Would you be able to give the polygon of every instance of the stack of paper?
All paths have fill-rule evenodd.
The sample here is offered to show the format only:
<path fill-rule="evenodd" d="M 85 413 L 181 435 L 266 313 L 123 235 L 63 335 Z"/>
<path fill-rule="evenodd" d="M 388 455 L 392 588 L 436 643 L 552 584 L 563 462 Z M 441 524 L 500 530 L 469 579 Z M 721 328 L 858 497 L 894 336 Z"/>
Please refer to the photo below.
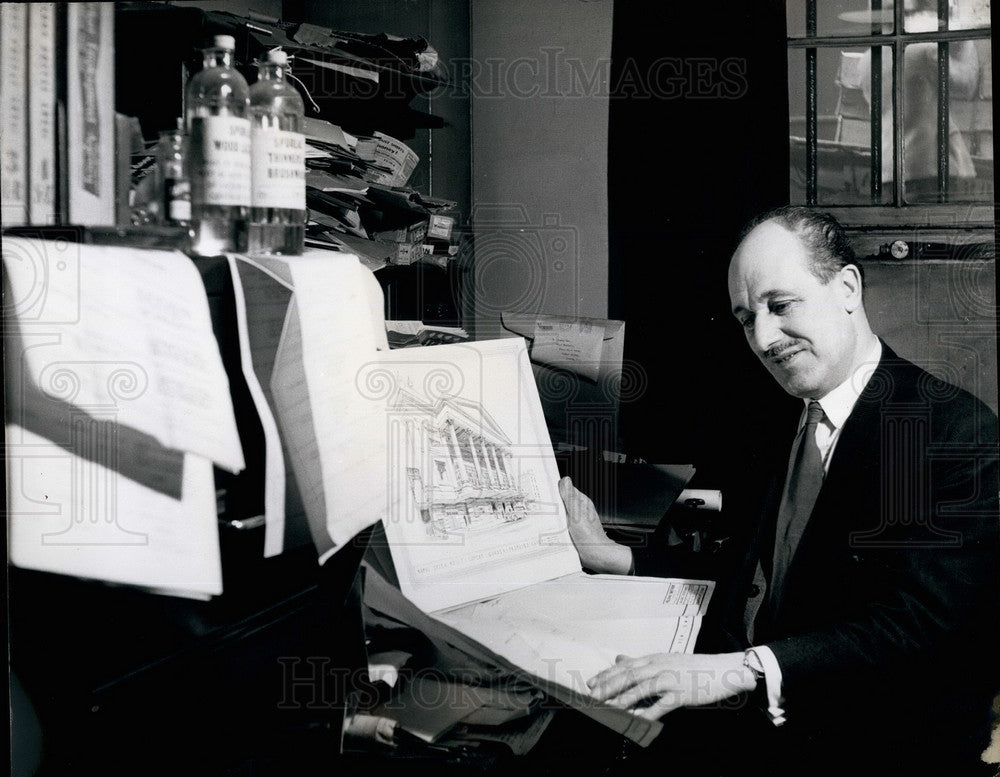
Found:
<path fill-rule="evenodd" d="M 368 136 L 354 136 L 325 120 L 306 119 L 305 134 L 308 147 L 306 185 L 310 219 L 307 238 L 312 246 L 343 249 L 357 254 L 368 267 L 374 270 L 391 262 L 409 263 L 414 260 L 413 253 L 423 256 L 429 216 L 453 209 L 456 203 L 423 195 L 405 186 L 420 159 L 406 144 L 381 132 Z"/>

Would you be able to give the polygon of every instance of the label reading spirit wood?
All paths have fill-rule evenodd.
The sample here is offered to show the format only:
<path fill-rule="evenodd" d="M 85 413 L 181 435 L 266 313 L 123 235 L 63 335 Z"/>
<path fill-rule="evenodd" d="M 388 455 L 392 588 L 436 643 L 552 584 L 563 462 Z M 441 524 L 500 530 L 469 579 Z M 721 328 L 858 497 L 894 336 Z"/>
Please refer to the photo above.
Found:
<path fill-rule="evenodd" d="M 194 117 L 191 129 L 191 145 L 193 182 L 196 186 L 196 198 L 206 205 L 250 206 L 251 175 L 249 162 L 251 146 L 250 123 L 248 119 L 228 116 Z"/>

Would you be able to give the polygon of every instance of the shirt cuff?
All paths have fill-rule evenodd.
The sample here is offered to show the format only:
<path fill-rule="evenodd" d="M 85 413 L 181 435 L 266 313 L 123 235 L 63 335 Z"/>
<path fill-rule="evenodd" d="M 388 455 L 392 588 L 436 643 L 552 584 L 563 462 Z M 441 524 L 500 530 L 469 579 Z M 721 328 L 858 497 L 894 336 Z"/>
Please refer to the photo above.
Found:
<path fill-rule="evenodd" d="M 782 680 L 782 671 L 773 652 L 768 646 L 756 646 L 750 649 L 754 652 L 760 660 L 764 674 L 768 707 L 767 712 L 773 724 L 779 726 L 785 724 L 785 712 L 782 706 L 784 698 L 781 692 Z"/>

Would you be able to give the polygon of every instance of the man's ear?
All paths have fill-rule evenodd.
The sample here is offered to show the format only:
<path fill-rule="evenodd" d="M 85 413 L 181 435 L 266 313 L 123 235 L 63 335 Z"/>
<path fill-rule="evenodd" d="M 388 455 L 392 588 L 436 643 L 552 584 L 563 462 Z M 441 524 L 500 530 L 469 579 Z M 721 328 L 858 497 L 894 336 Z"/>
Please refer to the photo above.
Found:
<path fill-rule="evenodd" d="M 838 276 L 838 281 L 841 287 L 846 311 L 852 313 L 860 307 L 862 303 L 862 279 L 860 270 L 855 264 L 849 264 L 840 269 Z"/>

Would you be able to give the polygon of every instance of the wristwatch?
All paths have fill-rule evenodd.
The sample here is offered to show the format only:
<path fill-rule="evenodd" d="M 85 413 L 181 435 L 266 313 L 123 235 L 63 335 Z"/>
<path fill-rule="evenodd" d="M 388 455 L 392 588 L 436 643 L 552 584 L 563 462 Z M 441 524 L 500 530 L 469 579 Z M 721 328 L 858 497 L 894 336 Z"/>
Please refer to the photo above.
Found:
<path fill-rule="evenodd" d="M 743 666 L 750 670 L 754 677 L 755 681 L 759 682 L 765 679 L 765 674 L 763 664 L 760 658 L 754 649 L 751 648 L 744 651 Z"/>

